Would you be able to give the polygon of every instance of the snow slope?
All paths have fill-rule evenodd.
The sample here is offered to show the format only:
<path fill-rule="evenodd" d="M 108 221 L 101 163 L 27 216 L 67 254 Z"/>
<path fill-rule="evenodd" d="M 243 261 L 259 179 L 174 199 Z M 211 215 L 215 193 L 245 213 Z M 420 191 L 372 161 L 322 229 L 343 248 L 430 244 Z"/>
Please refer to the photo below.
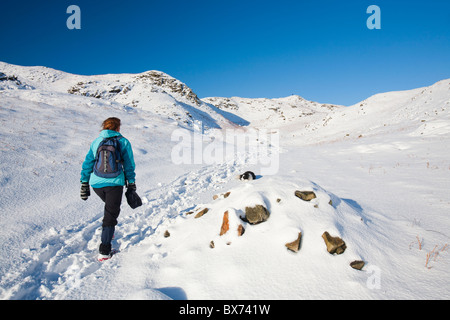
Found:
<path fill-rule="evenodd" d="M 279 128 L 288 124 L 308 123 L 312 121 L 317 120 L 326 115 L 332 110 L 344 107 L 330 104 L 322 104 L 306 100 L 296 94 L 285 98 L 271 99 L 263 98 L 255 99 L 235 97 L 228 98 L 218 97 L 210 97 L 204 98 L 201 100 L 215 106 L 220 109 L 228 112 L 236 116 L 241 116 L 235 122 L 241 125 L 247 125 L 251 124 L 252 127 L 265 128 Z"/>
<path fill-rule="evenodd" d="M 286 139 L 298 143 L 304 138 L 311 138 L 315 141 L 306 140 L 307 144 L 326 141 L 387 133 L 402 130 L 416 129 L 415 135 L 427 135 L 432 131 L 436 134 L 448 132 L 449 100 L 449 80 L 442 80 L 428 87 L 396 92 L 380 93 L 349 107 L 312 102 L 295 95 L 289 97 L 276 99 L 223 98 L 219 97 L 201 99 L 221 109 L 240 116 L 248 122 L 239 124 L 260 128 L 274 128 L 281 129 L 287 134 Z"/>
<path fill-rule="evenodd" d="M 7 299 L 413 299 L 448 299 L 450 295 L 449 261 L 450 195 L 449 129 L 450 79 L 425 88 L 376 95 L 350 107 L 325 107 L 294 96 L 274 101 L 249 99 L 236 110 L 216 108 L 211 105 L 214 99 L 196 103 L 187 93 L 172 92 L 160 83 L 148 85 L 161 96 L 150 104 L 132 106 L 134 95 L 120 94 L 128 84 L 139 87 L 136 75 L 78 76 L 40 67 L 20 67 L 0 62 L 0 129 L 1 147 L 0 178 L 2 189 L 0 204 L 0 299 Z M 137 187 L 145 205 L 133 211 L 124 201 L 113 244 L 121 252 L 105 263 L 96 262 L 103 205 L 94 193 L 85 203 L 79 197 L 79 172 L 89 145 L 98 134 L 101 122 L 110 115 L 122 118 L 122 132 L 132 143 L 137 165 Z M 280 131 L 280 145 L 263 139 L 249 142 L 279 154 L 279 166 L 276 175 L 262 174 L 263 164 L 254 161 L 256 148 L 247 148 L 245 154 L 223 157 L 223 161 L 174 164 L 173 152 L 181 143 L 172 136 L 178 131 L 193 139 L 185 144 L 204 153 L 216 143 L 226 149 L 235 143 L 226 137 L 226 128 L 238 136 L 246 137 L 256 127 Z M 269 220 L 253 226 L 241 220 L 245 207 L 262 203 L 270 212 Z M 324 231 L 343 239 L 348 247 L 342 255 L 329 255 L 321 236 Z M 165 101 L 174 101 L 177 113 L 192 107 L 188 123 L 156 112 L 156 106 L 167 105 Z M 318 197 L 306 203 L 294 195 L 296 190 L 313 190 Z M 300 231 L 303 235 L 298 253 L 287 250 L 284 243 L 294 241 Z M 224 211 L 229 211 L 230 229 L 225 235 L 219 236 Z M 254 181 L 239 181 L 235 176 L 251 169 L 258 175 Z M 203 121 L 207 129 L 202 136 L 194 128 L 195 119 Z M 363 260 L 366 264 L 360 272 L 348 265 L 354 260 Z M 299 111 L 298 119 L 288 118 L 285 108 Z M 114 81 L 124 86 L 119 93 L 110 92 Z M 240 237 L 233 230 L 242 223 L 246 232 Z M 155 97 L 141 86 L 136 95 Z M 196 219 L 196 213 L 207 206 L 209 212 Z M 276 112 L 265 107 L 275 103 L 281 107 Z M 305 116 L 306 108 L 315 111 Z M 74 86 L 81 90 L 68 93 Z"/>
<path fill-rule="evenodd" d="M 78 95 L 116 102 L 126 106 L 139 108 L 153 113 L 163 118 L 167 118 L 187 127 L 192 126 L 194 119 L 202 122 L 206 128 L 219 128 L 235 125 L 222 116 L 221 112 L 214 107 L 203 103 L 187 85 L 176 79 L 160 71 L 149 71 L 138 74 L 116 74 L 88 76 L 76 75 L 44 67 L 24 67 L 0 62 L 0 70 L 7 76 L 15 75 L 20 84 L 15 86 L 21 88 L 26 85 L 29 89 L 34 88 L 46 91 Z M 4 81 L 3 86 L 7 85 L 11 86 L 12 81 Z"/>

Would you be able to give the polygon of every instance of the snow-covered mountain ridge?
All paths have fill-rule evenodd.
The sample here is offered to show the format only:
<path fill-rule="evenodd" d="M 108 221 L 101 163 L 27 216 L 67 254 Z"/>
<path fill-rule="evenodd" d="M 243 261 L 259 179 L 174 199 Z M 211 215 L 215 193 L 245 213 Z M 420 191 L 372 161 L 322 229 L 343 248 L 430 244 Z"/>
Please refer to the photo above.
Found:
<path fill-rule="evenodd" d="M 335 109 L 343 108 L 344 107 L 331 104 L 322 104 L 315 102 L 306 100 L 298 95 L 293 95 L 288 97 L 271 99 L 265 98 L 247 98 L 233 97 L 229 98 L 213 97 L 203 98 L 202 100 L 215 106 L 221 109 L 242 117 L 245 121 L 241 125 L 250 125 L 254 127 L 280 127 L 292 122 L 311 121 L 318 117 L 323 116 Z"/>
<path fill-rule="evenodd" d="M 116 74 L 85 76 L 71 74 L 45 67 L 23 67 L 0 62 L 0 70 L 4 75 L 4 81 L 0 81 L 0 90 L 9 88 L 30 89 L 36 88 L 96 98 L 119 103 L 127 106 L 140 108 L 173 120 L 183 125 L 192 125 L 194 120 L 203 121 L 205 128 L 222 128 L 240 126 L 250 126 L 254 128 L 274 128 L 289 132 L 290 137 L 304 137 L 313 134 L 316 142 L 329 139 L 331 131 L 335 139 L 347 137 L 352 135 L 357 137 L 400 129 L 406 126 L 418 130 L 416 134 L 447 126 L 442 123 L 442 118 L 449 119 L 450 109 L 450 79 L 442 80 L 430 86 L 409 90 L 376 94 L 354 105 L 346 107 L 341 105 L 325 104 L 307 100 L 297 95 L 274 99 L 262 98 L 257 99 L 234 97 L 210 97 L 199 99 L 196 93 L 184 83 L 160 71 L 149 71 L 137 74 Z M 348 129 L 350 122 L 351 134 Z"/>
<path fill-rule="evenodd" d="M 245 119 L 247 125 L 262 128 L 279 128 L 282 134 L 287 132 L 285 139 L 314 137 L 314 143 L 326 141 L 360 137 L 401 130 L 410 130 L 412 134 L 420 135 L 440 132 L 445 133 L 450 129 L 450 79 L 445 79 L 427 87 L 403 91 L 381 93 L 372 96 L 354 105 L 346 107 L 338 105 L 324 104 L 309 101 L 297 96 L 275 99 L 254 99 L 234 97 L 230 98 L 210 97 L 202 100 Z"/>
<path fill-rule="evenodd" d="M 304 117 L 310 118 L 316 114 L 323 115 L 337 107 L 333 105 L 321 104 L 303 99 L 299 96 L 293 96 L 277 99 L 211 98 L 199 99 L 196 93 L 184 83 L 160 71 L 148 71 L 137 74 L 113 74 L 86 76 L 71 74 L 45 67 L 23 67 L 0 62 L 0 71 L 5 75 L 5 79 L 14 77 L 15 82 L 4 81 L 0 84 L 0 88 L 38 89 L 84 96 L 117 102 L 126 106 L 135 107 L 155 113 L 185 124 L 191 124 L 194 119 L 204 122 L 205 127 L 226 127 L 235 124 L 241 126 L 264 127 L 277 125 L 299 120 Z M 241 105 L 248 105 L 247 109 Z"/>
<path fill-rule="evenodd" d="M 71 74 L 45 67 L 23 67 L 0 62 L 0 70 L 5 76 L 5 81 L 0 82 L 0 89 L 37 89 L 43 91 L 57 92 L 96 98 L 112 102 L 116 102 L 126 106 L 138 108 L 151 112 L 156 115 L 173 120 L 183 126 L 192 126 L 194 120 L 202 121 L 205 128 L 217 128 L 235 126 L 228 120 L 216 108 L 201 101 L 193 91 L 184 83 L 160 71 L 149 71 L 137 74 L 112 74 L 88 76 Z M 13 77 L 16 81 L 6 80 Z"/>

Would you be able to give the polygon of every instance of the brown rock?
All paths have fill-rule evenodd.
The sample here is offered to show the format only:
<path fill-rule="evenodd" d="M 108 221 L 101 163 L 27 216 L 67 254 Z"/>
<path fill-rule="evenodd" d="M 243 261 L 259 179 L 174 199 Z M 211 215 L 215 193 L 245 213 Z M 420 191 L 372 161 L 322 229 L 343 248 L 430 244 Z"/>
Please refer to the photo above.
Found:
<path fill-rule="evenodd" d="M 314 192 L 310 191 L 297 191 L 299 190 L 295 191 L 295 196 L 296 196 L 301 199 L 305 201 L 309 201 L 315 198 L 316 198 L 316 196 Z"/>
<path fill-rule="evenodd" d="M 205 208 L 203 209 L 196 214 L 195 218 L 198 218 L 202 216 L 207 213 L 209 209 L 207 208 Z"/>
<path fill-rule="evenodd" d="M 351 261 L 350 266 L 353 268 L 357 270 L 361 270 L 364 267 L 365 263 L 364 261 L 360 260 L 356 260 L 352 262 Z"/>
<path fill-rule="evenodd" d="M 164 234 L 164 236 L 165 238 L 170 237 L 170 234 L 168 230 L 166 230 Z"/>
<path fill-rule="evenodd" d="M 243 224 L 239 224 L 237 231 L 238 232 L 238 236 L 242 236 L 244 234 L 245 230 L 245 228 L 241 225 Z"/>
<path fill-rule="evenodd" d="M 285 244 L 286 248 L 294 252 L 298 252 L 300 248 L 300 246 L 302 234 L 303 233 L 299 232 L 298 237 L 295 241 L 288 243 Z"/>
<path fill-rule="evenodd" d="M 346 247 L 345 243 L 341 238 L 337 237 L 333 237 L 326 231 L 325 231 L 322 236 L 324 240 L 327 247 L 327 251 L 331 254 L 341 254 L 345 251 Z"/>
<path fill-rule="evenodd" d="M 213 200 L 215 200 L 222 197 L 225 198 L 226 198 L 231 194 L 230 190 L 229 192 L 224 193 L 226 194 L 215 195 L 213 196 Z"/>
<path fill-rule="evenodd" d="M 229 229 L 229 215 L 227 210 L 224 214 L 223 219 L 223 220 L 221 228 L 220 235 L 221 236 L 226 233 Z"/>
<path fill-rule="evenodd" d="M 255 207 L 246 207 L 245 210 L 245 217 L 247 221 L 251 224 L 257 224 L 265 221 L 269 218 L 270 214 L 269 212 L 264 206 L 260 205 L 256 205 Z"/>

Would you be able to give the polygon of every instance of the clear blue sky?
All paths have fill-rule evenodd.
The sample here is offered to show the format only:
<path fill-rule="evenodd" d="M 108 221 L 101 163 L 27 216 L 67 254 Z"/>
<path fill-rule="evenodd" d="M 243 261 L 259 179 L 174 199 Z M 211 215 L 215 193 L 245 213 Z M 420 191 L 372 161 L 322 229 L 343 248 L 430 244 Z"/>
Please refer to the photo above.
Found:
<path fill-rule="evenodd" d="M 182 1 L 50 0 L 17 1 L 0 0 L 0 61 L 21 65 L 42 65 L 77 74 L 136 73 L 152 70 L 160 70 L 186 83 L 201 97 L 214 96 L 230 96 L 275 98 L 297 94 L 307 99 L 324 103 L 351 105 L 379 92 L 409 89 L 430 85 L 439 80 L 450 78 L 450 0 L 417 1 L 413 0 L 333 0 L 283 1 L 188 0 Z M 66 27 L 67 7 L 73 3 L 81 8 L 81 30 L 70 30 Z M 381 30 L 369 30 L 366 25 L 368 5 L 377 4 L 381 10 Z"/>

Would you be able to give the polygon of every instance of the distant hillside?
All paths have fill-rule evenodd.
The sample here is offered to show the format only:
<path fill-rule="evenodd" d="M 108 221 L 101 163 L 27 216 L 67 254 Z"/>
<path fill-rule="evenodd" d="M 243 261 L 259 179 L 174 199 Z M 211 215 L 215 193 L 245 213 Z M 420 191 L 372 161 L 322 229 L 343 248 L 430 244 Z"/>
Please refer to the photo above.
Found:
<path fill-rule="evenodd" d="M 261 128 L 279 128 L 285 138 L 301 138 L 306 143 L 345 139 L 350 138 L 360 138 L 364 136 L 395 131 L 404 131 L 417 136 L 432 134 L 446 133 L 450 132 L 450 79 L 437 82 L 431 86 L 411 90 L 383 93 L 377 94 L 349 107 L 312 102 L 295 95 L 289 97 L 276 99 L 260 99 L 211 97 L 202 99 L 204 101 L 230 113 L 245 119 L 246 123 L 241 122 L 238 124 Z"/>
<path fill-rule="evenodd" d="M 193 91 L 184 83 L 160 71 L 149 71 L 137 74 L 116 74 L 85 76 L 71 74 L 45 67 L 22 67 L 0 62 L 0 70 L 3 79 L 0 83 L 0 89 L 36 89 L 96 98 L 116 102 L 130 107 L 142 109 L 163 117 L 171 119 L 183 126 L 192 126 L 194 120 L 202 121 L 205 128 L 221 128 L 235 125 L 224 117 L 222 113 L 214 107 L 201 101 Z"/>

